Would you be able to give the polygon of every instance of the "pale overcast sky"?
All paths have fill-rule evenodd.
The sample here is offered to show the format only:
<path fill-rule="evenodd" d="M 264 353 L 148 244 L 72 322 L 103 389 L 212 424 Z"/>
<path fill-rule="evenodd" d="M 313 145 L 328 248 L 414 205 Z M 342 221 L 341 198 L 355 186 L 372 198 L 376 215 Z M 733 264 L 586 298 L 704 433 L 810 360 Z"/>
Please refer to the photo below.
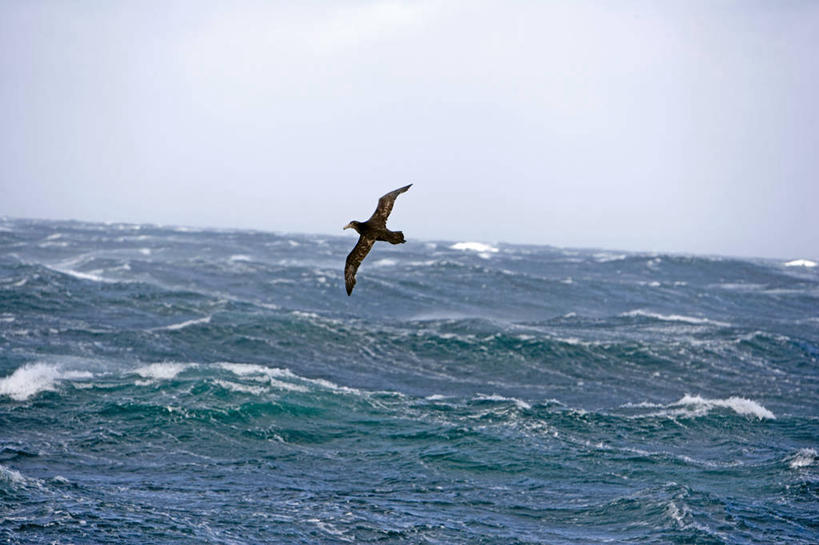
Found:
<path fill-rule="evenodd" d="M 339 234 L 350 219 L 367 219 L 381 194 L 412 181 L 414 187 L 399 199 L 389 225 L 412 239 L 503 241 L 581 247 L 779 257 L 819 258 L 819 2 L 813 1 L 443 1 L 184 2 L 178 1 L 0 1 L 0 216 L 137 222 Z"/>

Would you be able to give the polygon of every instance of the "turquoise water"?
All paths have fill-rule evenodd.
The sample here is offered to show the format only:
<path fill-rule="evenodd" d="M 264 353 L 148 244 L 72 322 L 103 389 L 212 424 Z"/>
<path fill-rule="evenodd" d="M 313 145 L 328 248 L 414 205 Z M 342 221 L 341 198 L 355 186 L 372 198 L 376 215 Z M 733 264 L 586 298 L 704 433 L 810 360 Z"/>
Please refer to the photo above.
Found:
<path fill-rule="evenodd" d="M 342 266 L 355 237 L 340 237 L 0 219 L 0 541 L 10 543 L 573 543 L 816 543 L 819 539 L 819 270 L 776 261 L 563 249 L 508 245 L 485 246 L 413 241 L 397 247 L 379 243 L 361 267 L 353 297 L 344 294 Z"/>

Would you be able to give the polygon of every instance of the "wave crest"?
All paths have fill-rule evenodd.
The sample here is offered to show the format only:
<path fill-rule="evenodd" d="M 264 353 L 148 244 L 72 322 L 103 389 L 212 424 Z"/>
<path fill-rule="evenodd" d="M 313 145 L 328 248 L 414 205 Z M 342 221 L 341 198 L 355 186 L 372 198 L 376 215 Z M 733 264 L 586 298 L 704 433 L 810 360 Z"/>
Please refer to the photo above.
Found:
<path fill-rule="evenodd" d="M 43 391 L 53 391 L 60 380 L 68 379 L 91 378 L 93 374 L 86 371 L 63 371 L 59 365 L 38 362 L 31 364 L 27 364 L 15 370 L 10 376 L 0 379 L 0 395 L 7 395 L 17 401 L 23 401 Z"/>
<path fill-rule="evenodd" d="M 174 378 L 181 372 L 190 367 L 194 366 L 194 364 L 176 363 L 165 362 L 161 363 L 155 363 L 145 366 L 136 369 L 134 372 L 145 379 L 149 379 L 160 380 L 160 379 L 169 380 Z"/>
<path fill-rule="evenodd" d="M 722 408 L 728 408 L 741 415 L 754 416 L 760 419 L 775 419 L 775 414 L 759 403 L 750 399 L 734 396 L 724 399 L 710 399 L 699 396 L 692 396 L 687 394 L 671 406 L 682 406 L 693 407 L 696 413 L 700 411 L 706 413 L 715 407 Z"/>
<path fill-rule="evenodd" d="M 817 450 L 810 448 L 803 448 L 788 459 L 789 467 L 792 469 L 798 469 L 811 466 L 814 463 L 817 456 Z"/>
<path fill-rule="evenodd" d="M 473 251 L 485 254 L 492 253 L 496 253 L 499 251 L 498 248 L 492 246 L 484 243 L 478 242 L 459 242 L 450 246 L 450 249 L 465 251 Z"/>

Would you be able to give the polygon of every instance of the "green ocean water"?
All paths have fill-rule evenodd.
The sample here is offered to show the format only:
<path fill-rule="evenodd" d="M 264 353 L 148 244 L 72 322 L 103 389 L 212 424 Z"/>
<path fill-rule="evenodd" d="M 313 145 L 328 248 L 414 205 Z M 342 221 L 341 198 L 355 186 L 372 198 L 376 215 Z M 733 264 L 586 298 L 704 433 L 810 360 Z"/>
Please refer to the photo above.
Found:
<path fill-rule="evenodd" d="M 819 542 L 819 270 L 781 261 L 411 240 L 402 246 L 377 245 L 360 269 L 353 297 L 345 296 L 341 268 L 355 238 L 135 225 L 0 219 L 0 542 L 20 544 L 269 543 L 806 543 Z"/>

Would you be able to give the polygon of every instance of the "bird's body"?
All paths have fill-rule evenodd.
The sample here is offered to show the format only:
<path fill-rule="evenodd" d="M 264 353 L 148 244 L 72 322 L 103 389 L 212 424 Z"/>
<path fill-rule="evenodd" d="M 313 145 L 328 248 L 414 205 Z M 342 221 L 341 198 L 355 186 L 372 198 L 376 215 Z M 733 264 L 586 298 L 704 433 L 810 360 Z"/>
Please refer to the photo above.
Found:
<path fill-rule="evenodd" d="M 355 275 L 360 264 L 369 252 L 376 241 L 384 241 L 393 244 L 398 244 L 406 242 L 402 231 L 390 231 L 385 225 L 398 195 L 408 190 L 412 184 L 410 184 L 386 194 L 379 199 L 376 210 L 368 220 L 364 222 L 352 221 L 343 229 L 352 228 L 360 235 L 358 242 L 347 257 L 345 265 L 345 283 L 348 296 L 352 293 L 353 288 L 356 283 Z"/>

